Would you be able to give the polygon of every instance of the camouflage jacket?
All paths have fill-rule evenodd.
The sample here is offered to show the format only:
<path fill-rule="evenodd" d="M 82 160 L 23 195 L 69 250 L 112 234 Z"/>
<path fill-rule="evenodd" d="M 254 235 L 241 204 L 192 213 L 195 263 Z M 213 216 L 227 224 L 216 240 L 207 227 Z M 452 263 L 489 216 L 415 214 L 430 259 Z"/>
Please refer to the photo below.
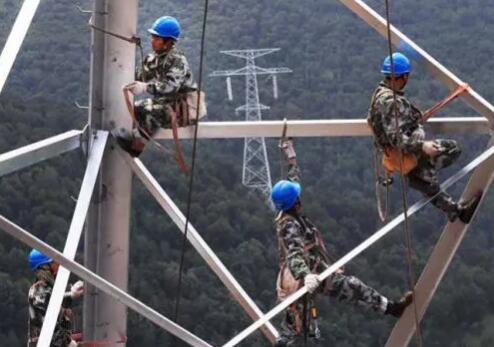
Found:
<path fill-rule="evenodd" d="M 194 81 L 192 73 L 185 55 L 178 48 L 174 47 L 166 52 L 158 54 L 154 53 L 149 54 L 144 60 L 143 65 L 143 69 L 138 73 L 137 80 L 148 83 L 147 92 L 153 95 L 153 101 L 166 103 L 173 99 L 177 93 L 192 91 L 196 89 L 196 85 Z"/>
<path fill-rule="evenodd" d="M 36 272 L 37 281 L 31 287 L 28 294 L 29 310 L 29 338 L 28 347 L 35 347 L 41 331 L 53 288 L 54 283 L 54 279 L 49 270 L 42 268 Z M 69 291 L 65 295 L 60 313 L 58 318 L 50 347 L 67 347 L 71 341 L 72 327 L 72 313 L 71 309 L 72 301 Z"/>
<path fill-rule="evenodd" d="M 320 232 L 310 220 L 306 216 L 300 215 L 294 212 L 280 212 L 275 220 L 276 227 L 278 238 L 278 249 L 280 264 L 286 263 L 291 273 L 295 279 L 303 279 L 308 273 L 320 273 L 332 263 L 325 246 Z M 300 182 L 300 176 L 299 169 L 297 165 L 291 165 L 288 174 L 288 179 L 295 182 Z"/>
<path fill-rule="evenodd" d="M 397 133 L 394 106 L 394 99 L 392 90 L 384 80 L 374 92 L 368 114 L 367 120 L 373 131 L 375 138 L 376 144 L 382 148 L 389 147 L 396 147 L 400 149 L 405 153 L 412 153 L 417 154 L 421 153 L 424 136 L 423 127 L 421 123 L 422 114 L 419 109 L 412 104 L 405 96 L 403 91 L 396 91 L 396 100 L 398 120 L 398 127 L 399 131 Z"/>

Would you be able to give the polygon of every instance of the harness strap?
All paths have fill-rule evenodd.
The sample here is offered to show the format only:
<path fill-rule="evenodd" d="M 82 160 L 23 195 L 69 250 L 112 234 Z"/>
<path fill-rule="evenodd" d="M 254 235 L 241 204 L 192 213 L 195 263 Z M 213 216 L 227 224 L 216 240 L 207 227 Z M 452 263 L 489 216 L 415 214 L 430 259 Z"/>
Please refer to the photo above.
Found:
<path fill-rule="evenodd" d="M 168 107 L 171 115 L 171 121 L 174 144 L 175 144 L 175 152 L 174 156 L 178 164 L 181 171 L 186 175 L 188 175 L 188 170 L 186 166 L 178 136 L 178 130 L 177 115 L 175 111 L 172 107 Z M 132 119 L 132 123 L 133 127 L 137 127 L 146 139 L 150 141 L 158 148 L 162 150 L 166 153 L 167 151 L 165 147 L 163 146 L 150 135 L 145 128 L 140 126 L 136 119 L 134 107 L 130 99 L 130 89 L 124 86 L 123 91 L 125 103 L 129 113 Z M 183 101 L 176 101 L 176 106 L 183 108 Z M 188 118 L 188 110 L 183 113 Z"/>
<path fill-rule="evenodd" d="M 187 166 L 184 159 L 182 150 L 178 135 L 178 130 L 177 115 L 175 111 L 172 107 L 168 107 L 171 115 L 171 120 L 173 139 L 175 146 L 175 154 L 174 156 L 177 162 L 180 169 L 185 175 L 189 174 Z M 181 102 L 178 103 L 181 104 Z"/>
<path fill-rule="evenodd" d="M 435 105 L 424 112 L 422 118 L 422 123 L 424 123 L 428 121 L 433 115 L 446 106 L 454 100 L 463 93 L 469 90 L 470 90 L 470 86 L 466 83 L 464 83 L 459 86 L 448 96 L 443 100 L 439 102 Z"/>

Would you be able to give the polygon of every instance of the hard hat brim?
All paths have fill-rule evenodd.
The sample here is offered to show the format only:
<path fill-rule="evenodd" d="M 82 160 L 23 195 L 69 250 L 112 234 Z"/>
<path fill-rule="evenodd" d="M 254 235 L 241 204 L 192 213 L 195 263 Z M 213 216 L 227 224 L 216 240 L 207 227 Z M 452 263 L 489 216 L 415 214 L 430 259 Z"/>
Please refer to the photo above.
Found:
<path fill-rule="evenodd" d="M 151 34 L 157 36 L 161 38 L 168 39 L 172 39 L 176 41 L 178 41 L 178 37 L 170 36 L 172 35 L 166 36 L 160 35 L 157 31 L 152 28 L 151 28 L 146 31 Z"/>

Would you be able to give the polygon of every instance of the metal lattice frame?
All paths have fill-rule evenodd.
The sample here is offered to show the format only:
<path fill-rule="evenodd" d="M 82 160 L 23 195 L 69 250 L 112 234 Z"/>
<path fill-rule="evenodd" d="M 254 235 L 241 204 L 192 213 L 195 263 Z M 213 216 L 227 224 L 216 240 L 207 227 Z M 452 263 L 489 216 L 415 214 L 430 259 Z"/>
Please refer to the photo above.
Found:
<path fill-rule="evenodd" d="M 60 306 L 60 293 L 64 292 L 69 270 L 144 317 L 193 346 L 205 347 L 210 345 L 81 265 L 73 261 L 84 219 L 103 155 L 108 133 L 103 131 L 92 134 L 92 145 L 88 152 L 88 165 L 69 233 L 64 255 L 0 215 L 0 228 L 29 246 L 38 249 L 62 265 L 62 276 L 58 277 L 55 291 L 49 306 L 49 314 L 38 346 L 48 347 L 51 339 L 51 326 Z M 305 286 L 264 316 L 194 229 L 189 239 L 226 285 L 250 316 L 261 318 L 223 346 L 228 347 L 234 346 L 258 328 L 266 326 L 265 330 L 272 338 L 277 332 L 268 324 L 269 320 L 306 292 Z M 418 309 L 422 317 L 438 285 L 469 226 L 457 222 L 448 223 L 427 264 L 416 288 Z M 4 175 L 82 146 L 87 142 L 84 131 L 74 130 L 4 154 L 0 155 L 0 175 Z M 429 124 L 433 129 L 443 132 L 458 132 L 489 133 L 494 127 L 494 107 L 470 88 L 462 97 L 470 106 L 486 118 L 433 119 Z M 288 136 L 369 136 L 369 132 L 362 120 L 318 120 L 314 121 L 289 121 Z M 283 127 L 282 122 L 225 122 L 200 124 L 199 137 L 208 138 L 231 138 L 246 137 L 254 134 L 266 137 L 278 137 Z M 0 92 L 3 87 L 38 6 L 40 0 L 25 0 L 0 58 Z M 494 164 L 494 148 L 491 143 L 485 152 L 443 184 L 443 189 L 452 184 L 473 170 L 473 174 L 461 198 L 468 199 L 480 191 L 486 192 L 493 180 Z M 464 83 L 393 26 L 393 43 L 417 55 L 433 74 L 452 90 Z M 139 160 L 133 160 L 130 165 L 176 224 L 183 230 L 184 217 Z M 320 275 L 321 279 L 326 277 L 359 254 L 402 222 L 405 217 L 401 214 Z M 386 346 L 407 346 L 415 328 L 411 311 L 409 308 L 395 326 Z M 386 21 L 360 0 L 339 0 L 384 36 Z M 410 216 L 428 203 L 426 199 L 412 206 L 409 211 Z M 181 129 L 181 136 L 190 138 L 191 129 Z M 171 138 L 165 130 L 161 134 L 162 138 Z"/>

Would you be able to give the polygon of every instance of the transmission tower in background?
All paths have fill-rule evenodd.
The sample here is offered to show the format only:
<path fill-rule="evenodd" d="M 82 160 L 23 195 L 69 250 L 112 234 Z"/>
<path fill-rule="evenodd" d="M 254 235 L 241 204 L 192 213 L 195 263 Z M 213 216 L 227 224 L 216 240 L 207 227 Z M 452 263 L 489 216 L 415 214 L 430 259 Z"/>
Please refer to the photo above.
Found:
<path fill-rule="evenodd" d="M 278 96 L 277 74 L 284 73 L 291 73 L 293 70 L 286 68 L 263 68 L 256 66 L 255 59 L 268 54 L 279 51 L 279 48 L 271 48 L 269 49 L 260 49 L 238 50 L 220 51 L 224 54 L 240 58 L 245 59 L 246 63 L 245 67 L 235 70 L 214 71 L 210 76 L 215 77 L 226 77 L 228 99 L 233 101 L 233 95 L 231 81 L 231 76 L 245 76 L 246 88 L 245 105 L 236 108 L 236 113 L 245 112 L 245 117 L 246 121 L 262 121 L 262 110 L 269 110 L 269 107 L 260 103 L 257 75 L 267 75 L 271 76 L 273 83 L 273 95 L 276 100 Z M 264 196 L 268 204 L 272 207 L 270 196 L 272 187 L 269 163 L 267 153 L 265 141 L 264 137 L 246 137 L 244 144 L 244 153 L 242 179 L 242 183 L 247 187 L 261 192 Z"/>

